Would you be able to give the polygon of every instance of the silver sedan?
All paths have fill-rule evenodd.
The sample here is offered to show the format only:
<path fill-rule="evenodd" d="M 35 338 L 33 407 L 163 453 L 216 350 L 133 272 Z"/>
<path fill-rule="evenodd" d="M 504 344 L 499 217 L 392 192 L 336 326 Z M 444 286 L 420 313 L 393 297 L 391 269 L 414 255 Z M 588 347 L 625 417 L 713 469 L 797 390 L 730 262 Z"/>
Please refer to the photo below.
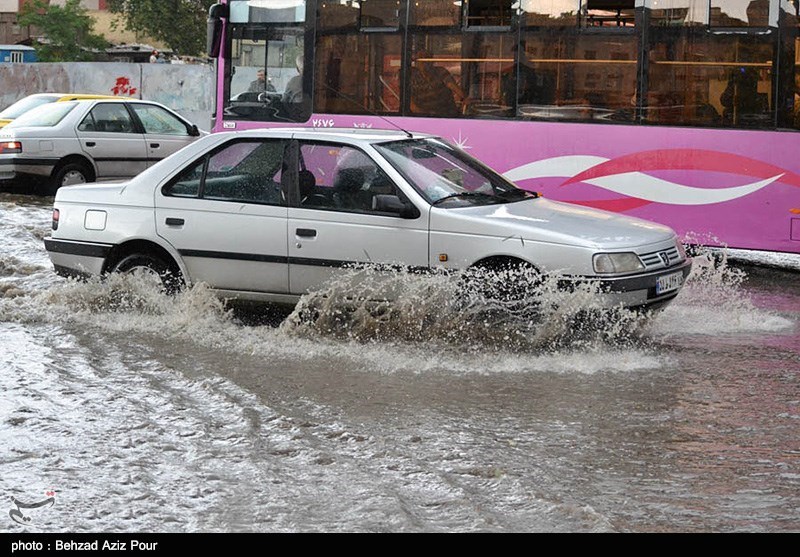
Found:
<path fill-rule="evenodd" d="M 148 101 L 104 99 L 62 102 L 43 105 L 24 114 L 0 130 L 0 181 L 24 179 L 32 184 L 43 184 L 50 194 L 61 186 L 107 179 L 130 178 L 197 139 L 201 134 L 197 127 L 163 105 Z"/>
<path fill-rule="evenodd" d="M 568 290 L 584 282 L 597 286 L 597 294 L 611 307 L 656 308 L 676 297 L 692 265 L 674 231 L 665 226 L 638 219 L 549 200 L 519 188 L 463 151 L 433 136 L 392 131 L 316 130 L 303 128 L 221 133 L 206 137 L 124 184 L 70 186 L 56 192 L 52 236 L 44 241 L 56 271 L 70 277 L 145 270 L 159 276 L 167 289 L 204 282 L 224 297 L 292 303 L 354 265 L 374 266 L 387 271 L 405 268 L 417 273 L 474 271 L 480 286 L 481 276 L 500 277 L 502 284 L 485 286 L 511 302 L 524 298 L 540 276 L 555 276 Z"/>

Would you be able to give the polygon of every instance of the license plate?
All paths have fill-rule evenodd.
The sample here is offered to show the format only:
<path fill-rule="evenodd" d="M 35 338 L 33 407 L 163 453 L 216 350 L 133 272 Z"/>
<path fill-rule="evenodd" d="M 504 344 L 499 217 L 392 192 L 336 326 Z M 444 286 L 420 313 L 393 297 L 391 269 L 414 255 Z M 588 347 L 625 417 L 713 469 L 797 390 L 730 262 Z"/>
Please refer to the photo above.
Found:
<path fill-rule="evenodd" d="M 680 288 L 683 283 L 683 273 L 680 272 L 670 274 L 661 276 L 657 278 L 656 287 L 656 294 L 660 295 Z"/>

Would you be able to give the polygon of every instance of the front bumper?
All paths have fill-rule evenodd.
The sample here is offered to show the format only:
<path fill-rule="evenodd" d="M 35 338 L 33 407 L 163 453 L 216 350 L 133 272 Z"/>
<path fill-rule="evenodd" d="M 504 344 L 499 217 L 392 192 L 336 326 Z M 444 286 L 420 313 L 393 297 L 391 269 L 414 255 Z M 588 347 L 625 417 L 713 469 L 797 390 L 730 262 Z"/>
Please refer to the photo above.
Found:
<path fill-rule="evenodd" d="M 692 265 L 692 259 L 687 259 L 679 264 L 649 272 L 634 275 L 617 277 L 578 277 L 572 278 L 565 282 L 574 284 L 590 282 L 598 284 L 603 306 L 612 307 L 622 307 L 639 310 L 654 310 L 664 306 L 677 296 L 691 271 Z M 675 273 L 680 273 L 682 278 L 680 287 L 663 293 L 657 291 L 658 279 Z"/>

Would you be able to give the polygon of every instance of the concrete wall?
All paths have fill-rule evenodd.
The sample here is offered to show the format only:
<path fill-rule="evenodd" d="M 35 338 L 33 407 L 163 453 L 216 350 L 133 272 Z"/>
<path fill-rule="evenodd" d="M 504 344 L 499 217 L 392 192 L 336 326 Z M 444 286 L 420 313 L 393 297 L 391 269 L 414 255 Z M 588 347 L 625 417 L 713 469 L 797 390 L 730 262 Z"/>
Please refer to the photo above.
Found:
<path fill-rule="evenodd" d="M 60 93 L 77 93 L 116 94 L 159 102 L 171 108 L 203 129 L 210 130 L 214 101 L 214 67 L 206 65 L 102 63 L 78 63 L 0 64 L 0 110 L 30 94 L 47 92 Z"/>

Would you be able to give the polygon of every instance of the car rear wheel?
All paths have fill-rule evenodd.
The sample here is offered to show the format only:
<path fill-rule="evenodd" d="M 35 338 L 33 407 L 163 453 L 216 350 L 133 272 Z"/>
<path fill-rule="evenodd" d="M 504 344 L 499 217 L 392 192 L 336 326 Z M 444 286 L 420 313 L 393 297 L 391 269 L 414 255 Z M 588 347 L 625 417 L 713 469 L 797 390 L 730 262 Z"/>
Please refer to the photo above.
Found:
<path fill-rule="evenodd" d="M 179 273 L 167 262 L 158 256 L 142 253 L 135 253 L 124 257 L 111 268 L 111 272 L 148 276 L 156 277 L 161 283 L 164 292 L 171 294 L 178 292 L 184 285 Z"/>
<path fill-rule="evenodd" d="M 91 175 L 89 170 L 86 165 L 78 162 L 69 162 L 58 167 L 53 174 L 50 183 L 50 193 L 54 194 L 57 189 L 61 187 L 88 182 Z"/>

